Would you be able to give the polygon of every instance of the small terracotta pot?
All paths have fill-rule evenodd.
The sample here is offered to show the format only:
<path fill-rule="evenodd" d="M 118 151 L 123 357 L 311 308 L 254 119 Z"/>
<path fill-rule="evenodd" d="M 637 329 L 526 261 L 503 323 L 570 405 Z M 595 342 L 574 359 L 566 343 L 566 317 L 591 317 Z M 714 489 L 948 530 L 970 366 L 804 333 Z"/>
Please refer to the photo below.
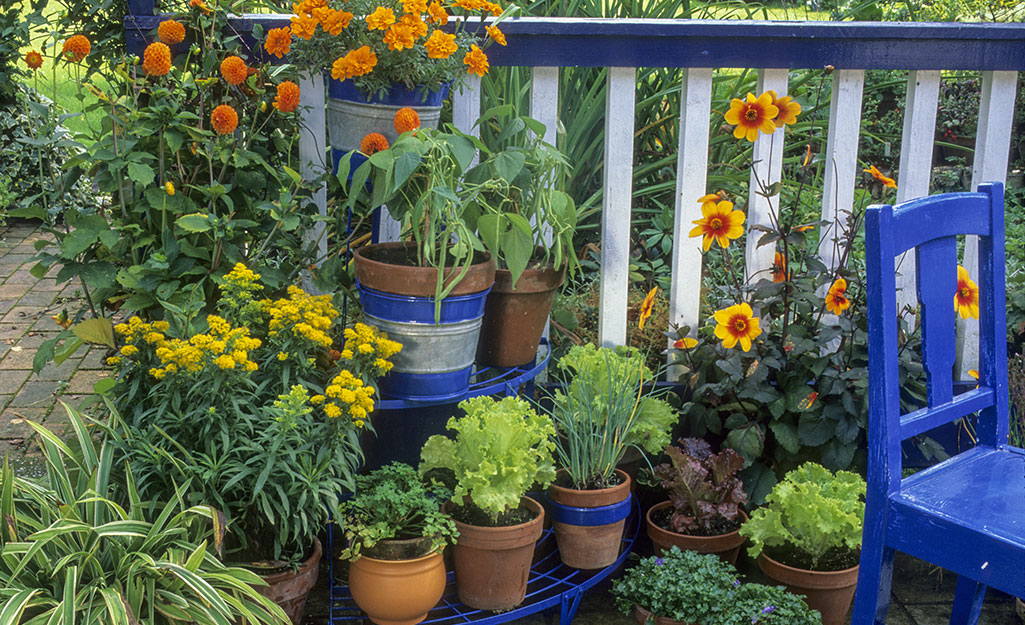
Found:
<path fill-rule="evenodd" d="M 299 625 L 303 616 L 303 612 L 309 591 L 315 585 L 319 570 L 319 563 L 322 553 L 322 546 L 318 538 L 314 538 L 314 547 L 312 555 L 302 563 L 297 571 L 287 570 L 260 576 L 269 585 L 254 587 L 258 592 L 271 600 L 281 607 L 293 625 Z"/>
<path fill-rule="evenodd" d="M 741 547 L 746 539 L 739 534 L 739 529 L 726 534 L 714 536 L 694 536 L 667 530 L 657 525 L 652 519 L 655 514 L 672 506 L 672 501 L 664 501 L 654 506 L 648 510 L 646 517 L 647 534 L 652 541 L 657 554 L 664 551 L 669 551 L 674 545 L 683 550 L 688 550 L 704 554 L 712 553 L 731 564 L 735 564 Z M 742 522 L 747 520 L 748 516 L 741 509 Z"/>
<path fill-rule="evenodd" d="M 502 611 L 514 608 L 524 600 L 534 548 L 543 531 L 544 511 L 539 503 L 528 497 L 522 497 L 520 505 L 536 513 L 535 518 L 525 523 L 504 527 L 484 527 L 469 525 L 456 520 L 459 537 L 453 551 L 453 562 L 459 599 L 464 604 L 477 609 Z"/>
<path fill-rule="evenodd" d="M 363 556 L 349 565 L 349 586 L 354 602 L 366 612 L 371 621 L 380 625 L 414 625 L 424 620 L 429 612 L 439 601 L 443 595 L 446 582 L 446 576 L 442 553 L 438 551 L 419 558 L 404 560 L 382 560 Z"/>
<path fill-rule="evenodd" d="M 613 564 L 618 557 L 625 524 L 625 518 L 614 523 L 592 526 L 582 526 L 553 521 L 553 525 L 561 559 L 563 563 L 570 567 L 587 570 L 600 569 Z M 554 503 L 577 508 L 597 508 L 622 502 L 630 496 L 631 478 L 623 470 L 615 469 L 621 483 L 611 488 L 592 490 L 579 490 L 558 486 L 554 484 L 548 487 L 547 495 Z M 565 474 L 565 470 L 560 470 L 559 475 Z"/>
<path fill-rule="evenodd" d="M 648 610 L 640 606 L 635 606 L 634 611 L 634 615 L 636 620 L 639 625 L 647 625 L 652 622 L 656 625 L 697 625 L 688 622 L 675 620 L 667 617 L 657 616 L 652 613 Z"/>
<path fill-rule="evenodd" d="M 512 273 L 505 269 L 496 269 L 495 281 L 486 303 L 477 355 L 478 364 L 501 367 L 513 367 L 527 364 L 535 359 L 539 342 L 552 307 L 556 292 L 563 282 L 566 269 L 558 270 L 549 266 L 539 269 L 528 269 L 523 272 L 513 289 Z"/>
<path fill-rule="evenodd" d="M 434 297 L 436 293 L 438 269 L 431 267 L 421 267 L 387 262 L 396 255 L 410 255 L 415 258 L 416 248 L 414 243 L 391 242 L 364 246 L 357 249 L 354 255 L 355 277 L 366 287 L 377 291 L 406 296 L 425 297 Z M 455 286 L 450 295 L 455 296 L 481 292 L 491 287 L 494 281 L 495 271 L 495 262 L 488 256 L 486 261 L 473 264 L 464 278 Z M 446 267 L 444 273 L 447 279 L 461 270 L 455 267 Z"/>
<path fill-rule="evenodd" d="M 855 593 L 859 566 L 839 571 L 813 571 L 789 567 L 774 560 L 762 553 L 758 559 L 759 568 L 772 580 L 783 585 L 792 593 L 804 596 L 809 607 L 820 612 L 823 625 L 843 625 Z"/>

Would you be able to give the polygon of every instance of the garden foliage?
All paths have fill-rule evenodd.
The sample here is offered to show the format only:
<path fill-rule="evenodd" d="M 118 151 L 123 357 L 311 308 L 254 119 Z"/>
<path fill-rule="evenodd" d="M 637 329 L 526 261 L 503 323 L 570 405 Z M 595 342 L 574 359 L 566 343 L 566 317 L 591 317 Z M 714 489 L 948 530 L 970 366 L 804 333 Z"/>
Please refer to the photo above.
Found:
<path fill-rule="evenodd" d="M 673 506 L 670 522 L 671 529 L 677 533 L 689 534 L 714 535 L 721 520 L 736 521 L 740 519 L 741 506 L 747 503 L 747 495 L 737 474 L 744 465 L 744 459 L 732 449 L 727 448 L 717 453 L 712 453 L 710 445 L 704 440 L 695 438 L 682 438 L 677 446 L 671 445 L 664 450 L 670 462 L 661 464 L 654 469 L 653 474 L 667 493 Z"/>

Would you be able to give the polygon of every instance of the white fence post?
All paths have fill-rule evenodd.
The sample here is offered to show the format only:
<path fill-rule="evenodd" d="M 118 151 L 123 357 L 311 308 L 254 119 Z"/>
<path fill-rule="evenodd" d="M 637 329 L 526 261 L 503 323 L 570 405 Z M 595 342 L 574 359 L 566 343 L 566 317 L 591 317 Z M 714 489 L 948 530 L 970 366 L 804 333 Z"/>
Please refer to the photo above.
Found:
<path fill-rule="evenodd" d="M 320 72 L 311 72 L 300 75 L 300 109 L 303 115 L 303 122 L 300 126 L 299 148 L 300 172 L 304 180 L 313 180 L 327 171 L 326 152 L 326 90 L 324 78 Z M 313 264 L 318 265 L 323 262 L 327 254 L 327 237 L 325 221 L 315 222 L 314 227 L 303 234 L 306 245 L 317 242 L 317 256 Z M 312 203 L 316 205 L 318 214 L 322 217 L 326 216 L 326 187 L 322 186 L 312 194 Z M 313 292 L 312 278 L 309 271 L 303 270 L 302 275 L 303 288 L 309 292 Z"/>

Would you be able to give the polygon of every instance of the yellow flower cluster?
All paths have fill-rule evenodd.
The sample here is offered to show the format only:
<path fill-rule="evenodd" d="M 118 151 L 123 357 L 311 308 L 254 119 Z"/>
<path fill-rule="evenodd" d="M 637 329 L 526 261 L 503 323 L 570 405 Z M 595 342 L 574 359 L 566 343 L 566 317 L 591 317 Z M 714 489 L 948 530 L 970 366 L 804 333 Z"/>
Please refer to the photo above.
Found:
<path fill-rule="evenodd" d="M 338 418 L 343 412 L 347 412 L 354 424 L 358 427 L 363 427 L 368 416 L 374 409 L 374 388 L 366 384 L 347 369 L 343 369 L 331 382 L 325 390 L 327 398 L 317 395 L 310 399 L 313 404 L 323 404 L 324 413 L 330 418 Z"/>
<path fill-rule="evenodd" d="M 115 332 L 123 338 L 125 345 L 119 350 L 119 355 L 111 357 L 106 360 L 108 365 L 115 366 L 122 364 L 124 358 L 132 359 L 140 354 L 139 345 L 152 345 L 157 348 L 167 345 L 167 341 L 164 335 L 169 329 L 169 323 L 165 321 L 158 321 L 147 323 L 137 316 L 133 316 L 125 323 L 117 324 L 114 328 Z"/>
<path fill-rule="evenodd" d="M 384 375 L 393 368 L 393 363 L 387 360 L 402 350 L 402 344 L 388 339 L 386 334 L 372 327 L 362 323 L 358 323 L 352 328 L 345 328 L 344 333 L 345 343 L 340 357 L 349 360 L 359 359 L 367 361 L 377 375 Z"/>
<path fill-rule="evenodd" d="M 261 347 L 261 340 L 250 337 L 248 328 L 232 328 L 226 320 L 219 316 L 211 315 L 206 318 L 210 329 L 209 333 L 193 335 L 188 341 L 173 339 L 156 348 L 156 355 L 162 366 L 149 369 L 149 373 L 156 379 L 162 379 L 167 373 L 182 372 L 195 373 L 203 370 L 209 364 L 223 370 L 238 369 L 248 373 L 256 370 L 259 366 L 249 358 L 249 352 Z"/>
<path fill-rule="evenodd" d="M 221 300 L 222 304 L 226 305 L 231 309 L 239 312 L 242 317 L 247 318 L 260 311 L 260 305 L 255 301 L 255 294 L 265 288 L 259 282 L 261 276 L 241 263 L 237 263 L 229 273 L 224 276 L 223 282 L 219 287 L 222 296 Z"/>
<path fill-rule="evenodd" d="M 295 286 L 288 286 L 288 298 L 279 299 L 274 301 L 264 299 L 260 302 L 264 311 L 270 318 L 268 322 L 268 335 L 273 337 L 282 332 L 289 332 L 324 347 L 331 347 L 332 340 L 328 332 L 334 319 L 338 316 L 338 312 L 331 303 L 331 299 L 329 295 L 313 296 Z"/>

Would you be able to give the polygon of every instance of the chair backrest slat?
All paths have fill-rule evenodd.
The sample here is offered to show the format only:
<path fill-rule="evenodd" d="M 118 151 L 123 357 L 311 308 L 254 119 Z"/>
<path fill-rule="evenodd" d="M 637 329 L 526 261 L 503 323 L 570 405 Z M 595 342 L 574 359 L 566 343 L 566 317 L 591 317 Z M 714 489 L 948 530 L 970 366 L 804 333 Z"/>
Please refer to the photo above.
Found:
<path fill-rule="evenodd" d="M 917 247 L 916 259 L 917 275 L 917 289 L 920 306 L 922 341 L 922 363 L 927 375 L 927 405 L 934 408 L 950 401 L 953 396 L 953 367 L 955 359 L 955 313 L 953 295 L 956 291 L 957 241 L 952 235 L 931 240 Z"/>
<path fill-rule="evenodd" d="M 928 407 L 903 415 L 900 420 L 900 439 L 904 440 L 918 435 L 955 420 L 961 416 L 983 410 L 993 405 L 995 396 L 992 388 L 981 387 L 956 396 L 946 404 L 935 407 Z"/>

